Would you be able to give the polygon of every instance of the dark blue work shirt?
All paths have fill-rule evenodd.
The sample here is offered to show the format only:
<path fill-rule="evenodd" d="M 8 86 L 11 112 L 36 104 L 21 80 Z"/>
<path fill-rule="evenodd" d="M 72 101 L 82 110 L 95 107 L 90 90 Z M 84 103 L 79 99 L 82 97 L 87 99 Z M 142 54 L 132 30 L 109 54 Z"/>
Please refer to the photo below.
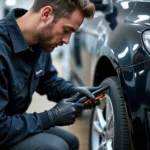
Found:
<path fill-rule="evenodd" d="M 49 53 L 44 52 L 38 44 L 31 47 L 28 46 L 15 19 L 25 14 L 27 10 L 19 9 L 15 9 L 10 12 L 7 17 L 0 21 L 0 147 L 4 147 L 15 143 L 19 141 L 29 135 L 32 134 L 41 132 L 45 129 L 49 128 L 49 121 L 46 112 L 40 113 L 26 114 L 25 112 L 28 108 L 31 102 L 33 93 L 36 91 L 41 94 L 47 94 L 48 98 L 55 101 L 57 101 L 72 95 L 68 92 L 68 88 L 73 85 L 72 83 L 65 81 L 61 78 L 57 78 L 57 72 L 52 64 L 51 57 Z"/>

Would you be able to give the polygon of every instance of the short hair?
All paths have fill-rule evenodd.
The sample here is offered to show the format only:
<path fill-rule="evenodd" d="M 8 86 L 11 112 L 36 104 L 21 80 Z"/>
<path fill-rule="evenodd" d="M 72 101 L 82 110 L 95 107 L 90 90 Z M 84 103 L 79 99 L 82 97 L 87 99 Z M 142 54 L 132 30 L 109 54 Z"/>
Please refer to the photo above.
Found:
<path fill-rule="evenodd" d="M 47 6 L 51 6 L 53 9 L 55 18 L 60 19 L 62 17 L 67 17 L 69 18 L 72 13 L 77 9 L 79 9 L 83 14 L 85 18 L 93 18 L 95 10 L 95 5 L 91 2 L 88 0 L 35 0 L 32 7 L 30 8 L 35 12 L 39 12 L 41 8 Z"/>

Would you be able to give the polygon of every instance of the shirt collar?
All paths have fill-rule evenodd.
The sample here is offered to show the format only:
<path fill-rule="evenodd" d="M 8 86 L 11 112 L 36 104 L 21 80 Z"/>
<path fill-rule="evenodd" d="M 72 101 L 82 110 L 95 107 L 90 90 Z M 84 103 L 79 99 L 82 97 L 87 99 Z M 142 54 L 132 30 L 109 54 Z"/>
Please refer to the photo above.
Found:
<path fill-rule="evenodd" d="M 25 40 L 21 31 L 16 21 L 16 18 L 20 17 L 26 13 L 28 11 L 24 9 L 14 9 L 6 16 L 5 21 L 6 19 L 6 25 L 11 39 L 14 51 L 15 51 L 15 53 L 21 52 L 28 49 L 28 50 L 30 49 L 29 46 Z"/>

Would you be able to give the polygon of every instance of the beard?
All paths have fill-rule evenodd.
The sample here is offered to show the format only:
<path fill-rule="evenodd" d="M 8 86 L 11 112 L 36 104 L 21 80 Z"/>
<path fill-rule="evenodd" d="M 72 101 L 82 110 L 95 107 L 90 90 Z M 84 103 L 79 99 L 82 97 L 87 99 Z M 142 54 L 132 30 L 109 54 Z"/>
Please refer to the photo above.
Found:
<path fill-rule="evenodd" d="M 54 44 L 51 44 L 50 41 L 52 41 L 53 37 L 52 34 L 52 30 L 54 25 L 52 22 L 51 24 L 46 26 L 45 28 L 38 32 L 38 42 L 40 46 L 42 49 L 43 50 L 46 52 L 52 52 L 55 47 Z"/>
<path fill-rule="evenodd" d="M 41 41 L 40 44 L 40 46 L 42 49 L 43 50 L 46 52 L 52 52 L 53 51 L 55 47 L 51 45 L 46 43 L 45 41 Z"/>

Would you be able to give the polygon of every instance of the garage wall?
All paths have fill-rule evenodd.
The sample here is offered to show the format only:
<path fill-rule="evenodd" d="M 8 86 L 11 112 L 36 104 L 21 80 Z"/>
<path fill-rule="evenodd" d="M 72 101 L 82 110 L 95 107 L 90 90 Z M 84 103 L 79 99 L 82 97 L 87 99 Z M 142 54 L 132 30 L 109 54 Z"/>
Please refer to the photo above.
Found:
<path fill-rule="evenodd" d="M 5 0 L 0 0 L 0 20 L 4 15 L 4 3 L 5 5 L 4 1 Z"/>
<path fill-rule="evenodd" d="M 16 5 L 12 8 L 22 8 L 29 9 L 32 5 L 34 1 L 35 0 L 17 0 L 17 5 Z"/>
<path fill-rule="evenodd" d="M 17 4 L 10 8 L 7 7 L 7 8 L 11 10 L 11 9 L 15 8 L 19 8 L 30 9 L 30 8 L 32 5 L 34 1 L 35 0 L 17 0 Z M 5 0 L 0 0 L 0 18 L 1 20 L 4 16 L 4 11 L 6 7 L 5 5 Z"/>

